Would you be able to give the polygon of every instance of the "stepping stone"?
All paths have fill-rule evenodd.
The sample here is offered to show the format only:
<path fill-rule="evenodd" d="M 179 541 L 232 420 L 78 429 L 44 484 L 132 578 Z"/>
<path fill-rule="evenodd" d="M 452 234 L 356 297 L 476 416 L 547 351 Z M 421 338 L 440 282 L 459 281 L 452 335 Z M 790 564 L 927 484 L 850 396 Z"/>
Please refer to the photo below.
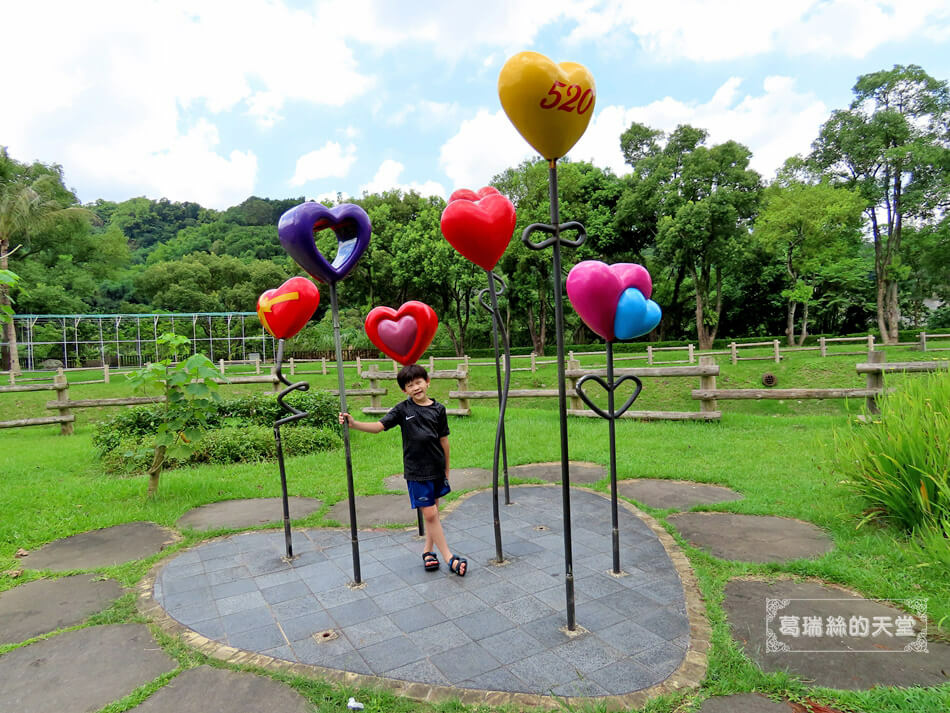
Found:
<path fill-rule="evenodd" d="M 84 713 L 98 710 L 107 704 L 128 695 L 131 691 L 176 668 L 179 664 L 158 646 L 145 625 L 139 623 L 90 627 L 66 633 L 13 650 L 0 657 L 0 710 L 21 713 Z"/>
<path fill-rule="evenodd" d="M 898 635 L 895 617 L 907 617 L 906 613 L 887 605 L 813 582 L 732 580 L 726 586 L 723 604 L 733 636 L 744 648 L 747 655 L 767 672 L 785 671 L 801 677 L 810 684 L 840 689 L 860 690 L 878 686 L 933 686 L 947 683 L 950 672 L 950 645 L 925 639 L 915 631 L 913 635 Z M 869 632 L 875 631 L 875 617 L 881 617 L 890 622 L 890 636 L 880 632 L 877 636 L 850 635 L 851 618 L 865 617 L 870 623 Z M 821 619 L 822 636 L 804 636 L 800 626 L 798 638 L 782 631 L 790 618 L 803 625 L 805 616 Z M 842 617 L 849 629 L 842 634 L 824 632 L 824 625 L 830 618 Z M 925 644 L 929 652 L 905 650 L 908 644 Z M 767 599 L 777 600 L 772 609 L 767 610 Z"/>
<path fill-rule="evenodd" d="M 551 462 L 549 463 L 528 464 L 513 467 L 509 467 L 509 478 L 538 479 L 554 483 L 561 483 L 561 462 Z M 570 461 L 569 466 L 570 483 L 575 484 L 581 483 L 586 484 L 594 483 L 608 476 L 604 467 L 598 464 L 576 462 Z"/>
<path fill-rule="evenodd" d="M 683 481 L 644 478 L 618 481 L 618 491 L 621 495 L 636 500 L 654 508 L 663 509 L 671 508 L 679 510 L 687 510 L 699 505 L 707 505 L 740 500 L 743 496 L 739 493 L 726 487 Z"/>
<path fill-rule="evenodd" d="M 91 615 L 103 610 L 124 593 L 122 587 L 113 580 L 96 581 L 95 575 L 76 575 L 53 580 L 43 579 L 26 583 L 0 594 L 0 644 L 15 643 L 62 628 L 79 624 Z"/>
<path fill-rule="evenodd" d="M 198 530 L 210 530 L 223 528 L 240 529 L 283 521 L 283 512 L 282 497 L 274 498 L 238 499 L 206 504 L 189 511 L 178 520 L 177 525 L 183 528 L 189 527 Z M 291 520 L 301 519 L 319 510 L 323 504 L 319 499 L 301 497 L 289 497 L 288 501 Z"/>
<path fill-rule="evenodd" d="M 135 522 L 83 533 L 52 542 L 31 553 L 20 561 L 27 567 L 34 569 L 64 570 L 81 569 L 92 569 L 111 566 L 153 555 L 176 541 L 177 537 L 173 531 L 150 522 Z"/>
<path fill-rule="evenodd" d="M 183 672 L 155 693 L 143 703 L 131 710 L 140 713 L 235 713 L 239 711 L 278 711 L 282 713 L 308 713 L 312 710 L 308 701 L 291 687 L 267 677 L 204 666 L 200 666 Z"/>
<path fill-rule="evenodd" d="M 795 709 L 786 702 L 778 703 L 759 694 L 750 693 L 725 696 L 719 696 L 707 699 L 700 707 L 696 713 L 795 713 Z"/>
<path fill-rule="evenodd" d="M 416 512 L 410 508 L 408 494 L 402 495 L 377 495 L 356 497 L 356 514 L 358 527 L 372 527 L 393 524 L 414 524 L 417 520 Z M 325 520 L 334 520 L 346 526 L 350 525 L 349 512 L 349 500 L 345 498 L 332 506 L 325 516 Z"/>
<path fill-rule="evenodd" d="M 450 469 L 449 481 L 453 491 L 462 491 L 492 487 L 492 471 L 480 468 L 462 468 L 460 469 Z M 406 492 L 406 482 L 402 474 L 396 474 L 386 478 L 383 483 L 385 489 L 393 491 Z M 499 471 L 499 484 L 503 484 L 503 474 Z"/>
<path fill-rule="evenodd" d="M 784 562 L 796 559 L 818 557 L 833 549 L 833 541 L 818 526 L 789 518 L 722 513 L 695 512 L 672 515 L 668 519 L 692 545 L 709 551 L 712 555 L 725 559 L 752 562 Z"/>

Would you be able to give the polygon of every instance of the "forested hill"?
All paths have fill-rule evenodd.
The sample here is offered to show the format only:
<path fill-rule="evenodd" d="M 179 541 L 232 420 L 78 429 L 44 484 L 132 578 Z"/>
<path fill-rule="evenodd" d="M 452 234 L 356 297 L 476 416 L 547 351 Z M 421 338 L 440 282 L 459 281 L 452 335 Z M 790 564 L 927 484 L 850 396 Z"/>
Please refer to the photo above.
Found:
<path fill-rule="evenodd" d="M 561 160 L 558 165 L 561 221 L 581 221 L 590 237 L 581 248 L 563 250 L 564 270 L 583 259 L 644 263 L 654 278 L 654 298 L 664 309 L 662 324 L 647 339 L 693 339 L 706 346 L 716 337 L 839 334 L 875 329 L 894 340 L 897 328 L 950 328 L 950 306 L 932 310 L 928 305 L 950 302 L 950 142 L 950 95 L 946 82 L 933 79 L 916 66 L 898 67 L 859 78 L 852 107 L 831 113 L 807 156 L 790 157 L 774 179 L 764 178 L 750 168 L 751 150 L 734 140 L 713 144 L 704 129 L 684 125 L 666 133 L 634 122 L 618 139 L 630 172 L 621 176 L 586 162 Z M 118 203 L 100 200 L 80 207 L 57 165 L 21 164 L 0 149 L 0 309 L 13 297 L 16 312 L 26 314 L 254 311 L 258 295 L 301 272 L 280 247 L 276 227 L 280 216 L 305 198 L 252 198 L 221 212 L 197 204 L 135 198 Z M 432 305 L 440 319 L 436 345 L 459 350 L 490 345 L 489 322 L 475 295 L 487 285 L 484 271 L 460 257 L 440 235 L 444 199 L 397 191 L 352 199 L 368 212 L 374 230 L 368 250 L 340 288 L 344 332 L 357 343 L 369 308 L 417 299 Z M 539 348 L 554 339 L 550 251 L 530 251 L 518 239 L 527 224 L 549 222 L 547 164 L 538 160 L 507 169 L 490 182 L 514 202 L 519 217 L 511 244 L 494 271 L 508 283 L 501 301 L 513 345 Z M 570 343 L 597 341 L 568 307 L 566 317 Z M 316 236 L 319 249 L 330 258 L 337 244 L 330 230 Z"/>

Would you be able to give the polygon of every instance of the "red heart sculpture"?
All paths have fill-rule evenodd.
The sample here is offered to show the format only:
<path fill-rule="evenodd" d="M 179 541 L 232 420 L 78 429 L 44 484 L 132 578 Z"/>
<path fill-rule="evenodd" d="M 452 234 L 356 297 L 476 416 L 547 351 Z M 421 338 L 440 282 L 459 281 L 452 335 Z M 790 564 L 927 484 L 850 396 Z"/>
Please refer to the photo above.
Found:
<path fill-rule="evenodd" d="M 493 269 L 509 244 L 516 222 L 516 213 L 511 201 L 492 187 L 483 187 L 476 193 L 468 189 L 460 189 L 453 192 L 441 217 L 441 230 L 447 241 L 465 258 L 489 271 Z"/>
<path fill-rule="evenodd" d="M 312 316 L 318 307 L 320 298 L 317 286 L 307 278 L 295 277 L 288 280 L 277 289 L 267 290 L 259 296 L 257 303 L 257 313 L 265 329 L 274 337 L 280 339 L 288 339 L 297 334 Z"/>
<path fill-rule="evenodd" d="M 434 310 L 427 304 L 417 301 L 408 301 L 397 310 L 384 306 L 377 307 L 370 311 L 365 320 L 365 331 L 371 342 L 387 355 L 404 365 L 412 364 L 422 355 L 432 342 L 438 327 L 438 319 Z"/>

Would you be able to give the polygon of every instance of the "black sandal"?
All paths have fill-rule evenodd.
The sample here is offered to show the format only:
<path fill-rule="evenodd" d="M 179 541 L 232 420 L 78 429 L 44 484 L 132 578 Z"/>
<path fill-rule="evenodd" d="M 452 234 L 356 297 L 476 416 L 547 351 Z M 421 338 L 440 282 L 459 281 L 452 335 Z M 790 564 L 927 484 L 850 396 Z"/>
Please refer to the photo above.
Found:
<path fill-rule="evenodd" d="M 440 569 L 440 563 L 437 556 L 434 552 L 428 551 L 421 554 L 424 561 L 424 567 L 426 571 L 434 571 Z"/>
<path fill-rule="evenodd" d="M 461 577 L 465 576 L 467 572 L 467 559 L 453 554 L 449 562 L 450 571 Z"/>

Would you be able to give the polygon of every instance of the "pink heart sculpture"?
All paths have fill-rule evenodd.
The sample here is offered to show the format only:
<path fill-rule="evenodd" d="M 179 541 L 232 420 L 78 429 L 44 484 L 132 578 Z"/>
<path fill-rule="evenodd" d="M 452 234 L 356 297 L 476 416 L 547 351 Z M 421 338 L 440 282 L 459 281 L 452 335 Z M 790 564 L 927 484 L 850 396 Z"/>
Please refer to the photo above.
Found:
<path fill-rule="evenodd" d="M 615 341 L 616 337 L 614 329 L 618 303 L 625 290 L 629 288 L 637 288 L 647 300 L 652 293 L 652 280 L 647 270 L 639 264 L 627 263 L 620 263 L 609 265 L 599 261 L 582 261 L 572 268 L 566 280 L 566 289 L 570 300 L 575 310 L 589 328 L 607 341 Z"/>
<path fill-rule="evenodd" d="M 386 306 L 378 306 L 370 311 L 364 322 L 366 334 L 372 343 L 384 353 L 404 365 L 412 364 L 422 355 L 432 342 L 438 328 L 438 319 L 434 310 L 427 304 L 417 301 L 408 301 L 396 310 Z"/>
<path fill-rule="evenodd" d="M 413 316 L 406 315 L 396 320 L 379 320 L 377 329 L 380 340 L 394 352 L 401 354 L 408 354 L 415 341 L 417 330 L 417 322 Z"/>

